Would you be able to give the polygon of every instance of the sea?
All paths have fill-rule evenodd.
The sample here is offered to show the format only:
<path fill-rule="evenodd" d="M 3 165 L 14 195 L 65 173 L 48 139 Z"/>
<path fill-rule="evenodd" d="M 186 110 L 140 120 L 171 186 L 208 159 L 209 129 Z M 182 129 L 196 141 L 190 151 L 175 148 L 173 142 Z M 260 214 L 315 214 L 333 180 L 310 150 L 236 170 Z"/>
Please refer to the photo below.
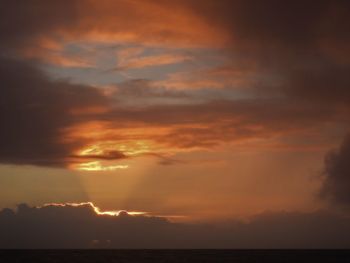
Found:
<path fill-rule="evenodd" d="M 189 249 L 185 250 L 155 250 L 151 249 L 147 250 L 121 250 L 0 250 L 0 263 L 14 262 L 37 263 L 45 262 L 54 263 L 62 262 L 67 263 L 93 262 L 104 263 L 155 263 L 159 262 L 164 263 L 183 263 L 187 262 L 210 263 L 214 262 L 251 263 L 292 263 L 320 263 L 324 262 L 331 263 L 350 263 L 350 250 L 209 250 L 193 250 Z"/>

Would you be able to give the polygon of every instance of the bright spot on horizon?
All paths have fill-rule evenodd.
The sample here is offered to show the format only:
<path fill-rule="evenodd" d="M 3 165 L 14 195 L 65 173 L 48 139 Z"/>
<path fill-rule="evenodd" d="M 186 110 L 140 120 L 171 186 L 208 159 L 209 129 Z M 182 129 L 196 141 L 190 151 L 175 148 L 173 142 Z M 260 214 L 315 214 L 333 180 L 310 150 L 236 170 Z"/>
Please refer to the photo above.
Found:
<path fill-rule="evenodd" d="M 127 213 L 127 214 L 132 216 L 143 215 L 148 215 L 148 212 L 135 211 L 119 210 L 105 211 L 101 211 L 101 209 L 99 207 L 95 206 L 93 202 L 82 202 L 80 203 L 48 203 L 41 206 L 37 206 L 37 208 L 50 207 L 50 206 L 63 207 L 71 206 L 72 207 L 87 206 L 87 205 L 91 207 L 97 215 L 101 215 L 118 216 L 122 213 Z"/>

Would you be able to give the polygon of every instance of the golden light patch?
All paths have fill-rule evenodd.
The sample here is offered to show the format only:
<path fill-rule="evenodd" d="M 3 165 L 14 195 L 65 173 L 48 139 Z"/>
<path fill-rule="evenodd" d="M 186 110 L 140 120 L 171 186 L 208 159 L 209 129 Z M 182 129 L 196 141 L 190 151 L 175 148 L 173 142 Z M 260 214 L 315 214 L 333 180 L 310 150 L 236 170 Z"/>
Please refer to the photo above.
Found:
<path fill-rule="evenodd" d="M 138 139 L 142 129 L 117 129 L 117 130 L 103 122 L 89 122 L 91 123 L 76 126 L 66 130 L 65 140 L 69 142 L 73 142 L 77 140 L 86 140 L 91 142 L 72 153 L 72 157 L 75 161 L 70 165 L 70 169 L 84 171 L 111 171 L 119 169 L 126 169 L 130 167 L 127 165 L 111 164 L 112 161 L 119 161 L 126 158 L 139 156 L 155 152 L 159 149 L 151 139 Z"/>
<path fill-rule="evenodd" d="M 112 141 L 107 141 L 94 144 L 83 149 L 79 151 L 77 155 L 80 157 L 92 158 L 91 157 L 104 159 L 103 158 L 109 159 L 107 158 L 113 159 L 113 153 L 121 153 L 121 155 L 129 156 L 130 157 L 145 154 L 150 152 L 150 148 L 147 142 L 143 141 L 116 142 Z M 73 169 L 83 171 L 112 171 L 120 169 L 126 169 L 130 166 L 123 164 L 114 164 L 112 165 L 108 164 L 104 164 L 100 161 L 96 161 L 85 162 L 72 166 Z M 117 155 L 114 159 L 118 159 Z"/>
<path fill-rule="evenodd" d="M 88 162 L 79 164 L 73 167 L 74 169 L 84 171 L 111 171 L 121 169 L 126 169 L 130 167 L 127 165 L 102 165 L 101 162 L 97 161 L 91 161 L 93 162 Z"/>
<path fill-rule="evenodd" d="M 174 125 L 170 127 L 161 127 L 141 128 L 137 126 L 129 128 L 121 127 L 116 128 L 108 122 L 88 122 L 90 123 L 81 124 L 66 130 L 66 141 L 87 140 L 86 144 L 72 153 L 73 162 L 69 167 L 74 170 L 87 171 L 111 171 L 119 169 L 126 169 L 130 166 L 124 165 L 110 164 L 114 161 L 121 161 L 129 158 L 147 156 L 155 156 L 169 158 L 174 154 L 180 152 L 186 152 L 200 149 L 197 147 L 182 147 L 175 144 L 180 140 L 171 136 L 174 130 L 179 129 L 192 128 L 207 128 L 202 124 L 188 124 Z M 178 141 L 174 142 L 168 138 L 172 138 Z"/>
<path fill-rule="evenodd" d="M 89 146 L 81 150 L 78 154 L 80 156 L 89 156 L 93 155 L 102 157 L 107 155 L 112 152 L 120 152 L 127 156 L 134 156 L 150 152 L 150 142 L 144 141 L 102 141 Z"/>

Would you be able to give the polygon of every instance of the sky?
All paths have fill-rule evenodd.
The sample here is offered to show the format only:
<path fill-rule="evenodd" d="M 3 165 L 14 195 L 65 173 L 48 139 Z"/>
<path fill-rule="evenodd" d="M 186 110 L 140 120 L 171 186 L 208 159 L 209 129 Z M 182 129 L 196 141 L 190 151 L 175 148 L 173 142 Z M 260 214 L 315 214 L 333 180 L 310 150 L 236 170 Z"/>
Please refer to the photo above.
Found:
<path fill-rule="evenodd" d="M 0 241 L 0 247 L 184 247 L 188 248 L 325 247 L 349 248 L 350 220 L 350 36 L 348 29 L 350 22 L 350 3 L 344 0 L 295 1 L 264 0 L 49 0 L 0 0 L 0 231 L 7 234 Z M 150 235 L 154 237 L 152 243 L 145 243 L 140 239 Z M 76 239 L 67 233 L 74 228 Z"/>

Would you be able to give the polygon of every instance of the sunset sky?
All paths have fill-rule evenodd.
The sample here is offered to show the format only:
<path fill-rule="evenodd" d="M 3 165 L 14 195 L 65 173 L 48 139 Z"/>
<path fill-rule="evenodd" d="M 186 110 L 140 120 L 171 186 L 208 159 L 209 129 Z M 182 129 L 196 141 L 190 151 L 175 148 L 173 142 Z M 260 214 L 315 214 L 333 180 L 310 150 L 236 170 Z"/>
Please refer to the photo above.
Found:
<path fill-rule="evenodd" d="M 350 129 L 350 1 L 211 0 L 0 0 L 0 208 L 15 209 L 22 202 L 44 216 L 46 209 L 92 209 L 102 216 L 117 216 L 120 211 L 129 211 L 129 215 L 145 219 L 164 220 L 170 224 L 225 224 L 229 222 L 254 222 L 263 215 L 274 215 L 290 223 L 292 217 L 315 216 L 322 221 L 325 213 L 330 226 L 343 219 L 350 235 L 350 139 L 347 135 Z"/>

